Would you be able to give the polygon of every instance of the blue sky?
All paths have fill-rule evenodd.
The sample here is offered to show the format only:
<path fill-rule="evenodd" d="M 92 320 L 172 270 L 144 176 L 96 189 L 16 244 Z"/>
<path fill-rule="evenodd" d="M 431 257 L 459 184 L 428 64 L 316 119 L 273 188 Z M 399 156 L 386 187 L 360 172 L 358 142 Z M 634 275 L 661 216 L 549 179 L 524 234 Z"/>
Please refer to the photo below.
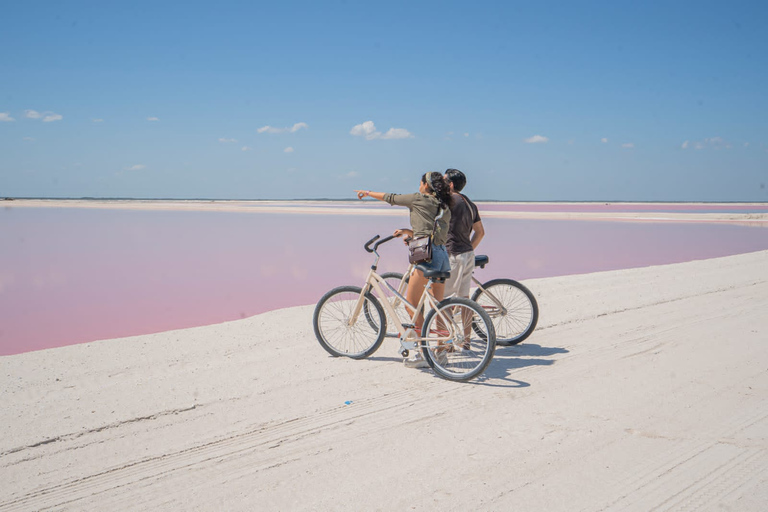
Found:
<path fill-rule="evenodd" d="M 0 196 L 29 197 L 300 198 L 352 198 L 354 188 L 399 192 L 415 191 L 422 172 L 457 167 L 468 174 L 467 193 L 478 199 L 533 200 L 768 201 L 768 2 L 636 2 L 362 2 L 349 0 L 306 2 L 81 2 L 3 1 L 0 27 Z"/>

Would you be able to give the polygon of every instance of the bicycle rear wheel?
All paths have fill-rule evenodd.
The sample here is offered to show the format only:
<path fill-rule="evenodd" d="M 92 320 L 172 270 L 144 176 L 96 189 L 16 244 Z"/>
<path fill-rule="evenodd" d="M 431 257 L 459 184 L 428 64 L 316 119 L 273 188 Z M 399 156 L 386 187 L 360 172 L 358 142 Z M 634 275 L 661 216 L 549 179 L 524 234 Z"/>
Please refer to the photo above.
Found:
<path fill-rule="evenodd" d="M 468 381 L 482 374 L 492 359 L 494 354 L 496 344 L 494 326 L 488 314 L 477 304 L 469 299 L 453 297 L 445 300 L 427 314 L 422 332 L 422 354 L 437 375 L 443 378 L 454 381 Z M 480 336 L 472 329 L 475 325 L 479 326 L 484 334 Z"/>
<path fill-rule="evenodd" d="M 333 356 L 341 356 L 356 359 L 366 358 L 375 352 L 383 341 L 386 329 L 386 318 L 381 305 L 378 300 L 369 293 L 364 294 L 364 304 L 354 321 L 349 323 L 362 292 L 361 287 L 349 286 L 342 286 L 331 290 L 322 297 L 316 306 L 313 317 L 313 325 L 315 334 L 322 347 Z"/>
<path fill-rule="evenodd" d="M 492 321 L 495 329 L 497 344 L 505 346 L 516 345 L 528 338 L 535 328 L 537 324 L 539 313 L 537 301 L 531 292 L 522 284 L 511 279 L 496 279 L 487 282 L 475 291 L 472 297 L 488 314 Z M 481 325 L 475 325 L 475 332 L 481 336 L 485 336 Z M 497 299 L 500 304 L 496 303 L 493 298 Z"/>

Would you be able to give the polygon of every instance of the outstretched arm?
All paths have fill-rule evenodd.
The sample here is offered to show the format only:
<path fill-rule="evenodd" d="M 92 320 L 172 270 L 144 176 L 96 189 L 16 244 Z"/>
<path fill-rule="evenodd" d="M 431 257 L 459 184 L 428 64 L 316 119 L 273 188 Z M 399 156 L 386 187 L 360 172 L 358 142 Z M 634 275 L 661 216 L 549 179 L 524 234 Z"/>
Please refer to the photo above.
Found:
<path fill-rule="evenodd" d="M 361 200 L 365 197 L 371 197 L 378 200 L 384 201 L 384 197 L 385 193 L 381 192 L 376 192 L 364 190 L 355 190 L 357 197 Z"/>

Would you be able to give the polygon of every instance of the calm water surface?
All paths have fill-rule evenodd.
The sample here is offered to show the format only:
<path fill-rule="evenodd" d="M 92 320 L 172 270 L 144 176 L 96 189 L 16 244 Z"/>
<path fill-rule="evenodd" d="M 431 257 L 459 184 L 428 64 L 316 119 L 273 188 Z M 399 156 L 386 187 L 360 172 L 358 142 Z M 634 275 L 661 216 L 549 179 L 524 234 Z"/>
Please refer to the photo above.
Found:
<path fill-rule="evenodd" d="M 221 322 L 293 305 L 314 304 L 327 289 L 344 284 L 361 284 L 372 260 L 361 245 L 375 234 L 389 235 L 395 228 L 408 226 L 407 211 L 400 217 L 359 215 L 315 215 L 182 211 L 93 210 L 72 208 L 3 208 L 0 217 L 0 355 Z M 497 219 L 484 219 L 487 235 L 479 252 L 490 255 L 491 265 L 477 273 L 480 280 L 502 277 L 525 279 L 679 262 L 768 249 L 768 228 L 718 224 L 643 223 Z M 382 247 L 381 271 L 403 271 L 408 262 L 402 243 L 396 240 Z"/>

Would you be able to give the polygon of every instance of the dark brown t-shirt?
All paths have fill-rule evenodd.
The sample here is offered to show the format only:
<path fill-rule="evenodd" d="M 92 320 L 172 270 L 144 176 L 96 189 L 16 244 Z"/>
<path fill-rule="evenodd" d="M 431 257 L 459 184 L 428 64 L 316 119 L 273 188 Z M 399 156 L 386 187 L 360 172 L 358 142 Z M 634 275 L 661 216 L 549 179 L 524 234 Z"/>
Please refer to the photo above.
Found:
<path fill-rule="evenodd" d="M 453 205 L 451 209 L 451 214 L 446 247 L 449 254 L 462 254 L 473 250 L 470 240 L 471 239 L 472 227 L 475 223 L 481 220 L 478 209 L 474 203 L 462 194 L 453 193 Z"/>

